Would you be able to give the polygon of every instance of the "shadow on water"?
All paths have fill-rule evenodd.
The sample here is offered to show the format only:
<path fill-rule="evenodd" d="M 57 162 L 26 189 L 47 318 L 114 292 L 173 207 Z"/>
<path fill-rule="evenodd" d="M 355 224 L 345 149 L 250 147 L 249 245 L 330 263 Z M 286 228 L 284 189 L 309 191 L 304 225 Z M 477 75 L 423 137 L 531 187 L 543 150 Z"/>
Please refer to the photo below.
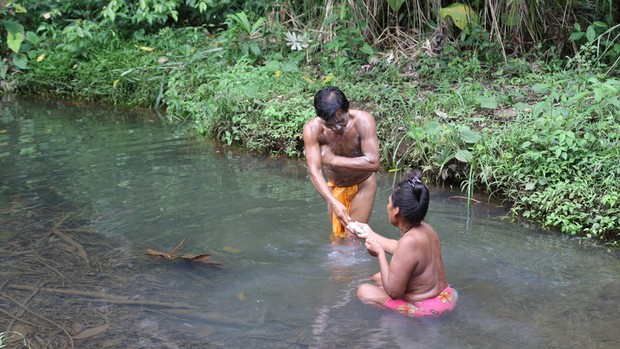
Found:
<path fill-rule="evenodd" d="M 37 102 L 5 101 L 0 107 L 0 297 L 0 332 L 11 330 L 24 334 L 34 348 L 96 347 L 101 348 L 354 348 L 617 348 L 620 344 L 616 318 L 620 311 L 620 264 L 617 256 L 600 247 L 588 246 L 526 225 L 504 221 L 505 209 L 483 198 L 468 209 L 459 191 L 433 188 L 428 220 L 441 235 L 447 278 L 459 291 L 457 311 L 442 320 L 415 320 L 361 304 L 355 297 L 356 288 L 378 270 L 376 262 L 360 245 L 335 245 L 330 242 L 325 204 L 308 181 L 303 161 L 250 155 L 234 152 L 163 125 L 157 116 L 142 112 Z M 374 229 L 396 237 L 398 232 L 386 222 L 385 207 L 394 177 L 381 173 L 375 209 L 370 222 Z M 221 267 L 181 261 L 167 261 L 143 254 L 146 248 L 168 252 L 186 238 L 180 253 L 208 253 Z"/>

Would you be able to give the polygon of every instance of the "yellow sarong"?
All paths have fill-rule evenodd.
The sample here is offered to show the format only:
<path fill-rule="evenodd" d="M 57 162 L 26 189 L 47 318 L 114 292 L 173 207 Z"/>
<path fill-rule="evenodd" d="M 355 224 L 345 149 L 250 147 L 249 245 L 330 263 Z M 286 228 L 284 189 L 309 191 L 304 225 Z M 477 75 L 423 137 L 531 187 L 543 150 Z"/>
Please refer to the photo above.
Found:
<path fill-rule="evenodd" d="M 350 214 L 351 208 L 351 203 L 353 198 L 358 191 L 358 185 L 356 184 L 352 186 L 346 187 L 337 187 L 330 181 L 326 184 L 332 188 L 332 193 L 335 198 L 346 207 L 347 214 Z M 338 218 L 335 213 L 332 213 L 332 226 L 333 236 L 339 238 L 343 238 L 346 234 L 346 230 Z"/>

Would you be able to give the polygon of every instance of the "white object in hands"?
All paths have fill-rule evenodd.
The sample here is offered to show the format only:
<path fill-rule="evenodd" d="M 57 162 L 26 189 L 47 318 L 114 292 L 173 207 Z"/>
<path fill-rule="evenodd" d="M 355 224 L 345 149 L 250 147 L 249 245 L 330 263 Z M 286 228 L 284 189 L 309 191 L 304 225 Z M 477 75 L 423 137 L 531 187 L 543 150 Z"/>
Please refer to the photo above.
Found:
<path fill-rule="evenodd" d="M 363 226 L 359 223 L 355 221 L 349 223 L 349 226 L 354 233 L 359 237 L 361 238 L 365 238 L 368 236 L 367 235 L 364 231 Z"/>

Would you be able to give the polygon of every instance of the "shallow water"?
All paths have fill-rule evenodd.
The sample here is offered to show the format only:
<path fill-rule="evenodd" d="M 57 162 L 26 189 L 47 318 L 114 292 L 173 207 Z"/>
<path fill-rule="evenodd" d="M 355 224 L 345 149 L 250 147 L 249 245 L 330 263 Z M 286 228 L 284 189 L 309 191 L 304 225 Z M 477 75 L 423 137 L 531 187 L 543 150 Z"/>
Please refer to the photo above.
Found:
<path fill-rule="evenodd" d="M 308 180 L 303 161 L 248 155 L 227 149 L 166 126 L 152 113 L 31 101 L 3 101 L 0 110 L 0 223 L 8 224 L 17 201 L 21 210 L 77 212 L 95 232 L 114 242 L 110 247 L 123 252 L 126 270 L 141 270 L 141 277 L 166 287 L 167 302 L 189 299 L 199 309 L 248 322 L 247 327 L 182 317 L 164 317 L 146 306 L 132 309 L 139 322 L 114 326 L 116 306 L 111 305 L 107 332 L 74 343 L 76 347 L 155 347 L 153 337 L 164 347 L 229 348 L 449 348 L 620 348 L 617 316 L 620 312 L 620 262 L 614 253 L 504 219 L 505 209 L 483 198 L 468 209 L 459 191 L 432 187 L 431 207 L 426 219 L 440 234 L 447 277 L 460 294 L 456 311 L 445 319 L 417 321 L 361 304 L 355 297 L 356 287 L 379 269 L 374 259 L 359 245 L 334 245 L 330 242 L 325 204 Z M 183 253 L 208 253 L 223 265 L 216 269 L 181 263 L 168 263 L 143 254 L 145 247 L 169 252 L 184 238 Z M 371 222 L 374 229 L 396 238 L 398 233 L 386 220 L 385 207 L 393 175 L 379 174 L 379 190 Z M 130 290 L 138 298 L 165 301 L 157 288 L 146 287 Z M 20 230 L 0 229 L 0 248 L 20 237 Z M 121 337 L 128 332 L 135 333 L 135 342 L 97 342 L 103 335 Z M 0 318 L 0 333 L 9 321 Z M 140 339 L 138 333 L 147 333 L 151 340 Z M 123 274 L 123 268 L 114 266 L 116 274 Z M 87 299 L 77 306 L 89 307 Z M 69 282 L 75 288 L 80 279 Z M 108 291 L 116 285 L 105 285 Z"/>

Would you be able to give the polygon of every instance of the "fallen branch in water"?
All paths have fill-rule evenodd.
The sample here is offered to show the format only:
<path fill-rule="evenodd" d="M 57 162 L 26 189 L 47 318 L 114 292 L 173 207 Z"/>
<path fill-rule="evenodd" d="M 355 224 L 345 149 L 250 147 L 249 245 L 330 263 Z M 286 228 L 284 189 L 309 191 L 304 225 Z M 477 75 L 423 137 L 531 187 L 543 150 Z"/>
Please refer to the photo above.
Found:
<path fill-rule="evenodd" d="M 49 319 L 34 312 L 27 307 L 11 297 L 1 292 L 0 291 L 0 296 L 7 299 L 11 301 L 23 309 L 35 316 L 47 322 L 52 324 L 57 327 L 67 335 L 71 348 L 75 348 L 74 347 L 73 339 L 69 333 L 64 327 Z M 37 288 L 33 287 L 34 292 L 40 288 Z"/>
<path fill-rule="evenodd" d="M 44 288 L 40 288 L 40 291 L 45 292 L 69 295 L 84 296 L 84 297 L 93 298 L 91 301 L 96 302 L 102 302 L 116 304 L 137 305 L 154 306 L 158 306 L 171 308 L 194 309 L 192 305 L 181 303 L 172 303 L 155 301 L 137 300 L 128 299 L 127 297 L 110 295 L 104 293 L 66 289 Z M 35 287 L 26 285 L 19 285 L 13 284 L 8 286 L 9 288 L 21 290 L 28 290 L 32 291 L 36 289 Z"/>
<path fill-rule="evenodd" d="M 75 241 L 70 237 L 59 230 L 55 228 L 52 228 L 52 232 L 57 236 L 69 244 L 77 249 L 77 253 L 80 257 L 84 258 L 88 265 L 89 262 L 87 254 L 83 246 Z"/>

